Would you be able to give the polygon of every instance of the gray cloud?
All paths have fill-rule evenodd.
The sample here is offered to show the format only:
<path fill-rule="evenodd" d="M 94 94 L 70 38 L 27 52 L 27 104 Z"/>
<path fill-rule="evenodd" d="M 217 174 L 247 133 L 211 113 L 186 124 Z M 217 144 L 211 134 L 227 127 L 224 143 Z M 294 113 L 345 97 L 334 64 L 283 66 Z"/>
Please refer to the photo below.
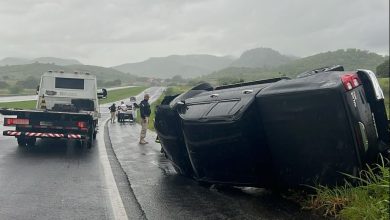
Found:
<path fill-rule="evenodd" d="M 218 55 L 238 55 L 245 50 L 260 46 L 271 47 L 283 53 L 304 56 L 331 50 L 354 47 L 384 54 L 389 54 L 389 0 L 347 0 L 339 1 L 301 0 L 297 1 L 281 0 L 277 1 L 267 0 L 199 0 L 195 1 L 183 0 L 69 0 L 56 1 L 50 0 L 1 0 L 0 5 L 0 58 L 8 56 L 27 57 L 49 56 L 66 57 L 79 59 L 83 63 L 108 66 L 139 61 L 155 56 L 166 56 L 172 54 L 206 53 Z"/>

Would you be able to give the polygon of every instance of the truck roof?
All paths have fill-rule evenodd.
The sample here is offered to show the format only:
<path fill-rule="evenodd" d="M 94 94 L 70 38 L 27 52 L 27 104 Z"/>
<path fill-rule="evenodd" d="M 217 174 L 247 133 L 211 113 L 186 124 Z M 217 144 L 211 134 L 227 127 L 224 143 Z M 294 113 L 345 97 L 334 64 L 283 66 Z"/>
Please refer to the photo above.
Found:
<path fill-rule="evenodd" d="M 96 79 L 96 76 L 89 73 L 84 72 L 80 72 L 68 73 L 61 71 L 52 71 L 50 70 L 44 73 L 43 73 L 42 77 L 46 76 L 53 77 L 57 77 L 72 78 L 89 79 Z"/>

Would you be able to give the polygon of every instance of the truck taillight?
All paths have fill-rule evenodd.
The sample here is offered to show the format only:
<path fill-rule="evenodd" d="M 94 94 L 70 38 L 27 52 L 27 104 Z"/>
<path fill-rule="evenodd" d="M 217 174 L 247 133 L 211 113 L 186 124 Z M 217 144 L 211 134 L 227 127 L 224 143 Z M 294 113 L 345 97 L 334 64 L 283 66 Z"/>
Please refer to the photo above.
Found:
<path fill-rule="evenodd" d="M 25 119 L 13 118 L 5 118 L 4 122 L 4 126 L 22 125 L 29 125 L 29 119 Z"/>
<path fill-rule="evenodd" d="M 80 122 L 77 122 L 77 128 L 78 126 L 81 130 L 82 129 L 87 127 L 87 123 L 82 121 L 78 121 Z"/>
<path fill-rule="evenodd" d="M 347 91 L 352 90 L 352 89 L 357 87 L 361 84 L 357 74 L 355 73 L 349 73 L 341 76 L 341 80 L 344 86 Z"/>

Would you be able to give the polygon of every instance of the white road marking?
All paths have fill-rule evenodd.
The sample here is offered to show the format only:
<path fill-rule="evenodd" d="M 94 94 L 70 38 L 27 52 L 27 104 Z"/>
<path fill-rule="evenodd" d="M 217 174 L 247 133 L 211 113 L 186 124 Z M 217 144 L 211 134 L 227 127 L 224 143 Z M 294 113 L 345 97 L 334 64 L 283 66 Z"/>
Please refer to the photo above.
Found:
<path fill-rule="evenodd" d="M 106 184 L 108 196 L 108 198 L 110 201 L 111 206 L 112 210 L 113 218 L 117 220 L 127 220 L 128 218 L 126 211 L 124 207 L 122 199 L 119 192 L 118 187 L 115 180 L 110 163 L 108 158 L 107 149 L 105 145 L 104 139 L 104 127 L 106 123 L 109 119 L 106 119 L 102 125 L 100 125 L 101 129 L 99 130 L 103 131 L 99 136 L 99 138 L 101 141 L 102 145 L 99 145 L 99 149 L 98 149 L 100 161 L 102 166 Z"/>
<path fill-rule="evenodd" d="M 110 206 L 111 204 L 113 218 L 117 220 L 127 220 L 128 218 L 126 211 L 124 207 L 123 202 L 118 189 L 112 170 L 108 157 L 107 148 L 104 141 L 104 128 L 105 124 L 109 121 L 109 117 L 99 126 L 101 131 L 98 136 L 100 144 L 101 142 L 104 145 L 100 145 L 98 150 L 102 168 L 103 168 L 103 172 L 107 188 L 108 198 L 110 201 Z M 150 101 L 153 102 L 160 96 L 164 88 L 160 87 L 154 94 L 153 93 Z M 149 88 L 137 95 L 137 104 L 143 99 L 143 94 L 151 92 Z M 107 108 L 110 104 L 102 105 L 99 107 Z M 101 146 L 105 146 L 103 150 Z"/>

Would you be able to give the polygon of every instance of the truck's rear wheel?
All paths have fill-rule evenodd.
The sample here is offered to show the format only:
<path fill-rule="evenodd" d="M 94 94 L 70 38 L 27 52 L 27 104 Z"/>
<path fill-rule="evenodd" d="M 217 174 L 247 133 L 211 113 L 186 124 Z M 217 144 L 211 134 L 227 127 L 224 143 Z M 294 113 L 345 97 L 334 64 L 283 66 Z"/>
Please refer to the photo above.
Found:
<path fill-rule="evenodd" d="M 92 146 L 94 138 L 92 137 L 94 137 L 94 133 L 92 131 L 92 134 L 90 133 L 83 142 L 83 144 L 86 148 L 90 149 Z"/>
<path fill-rule="evenodd" d="M 25 139 L 27 146 L 35 146 L 36 140 L 36 138 L 29 138 Z"/>
<path fill-rule="evenodd" d="M 84 147 L 90 149 L 92 146 L 92 139 L 87 139 L 82 142 L 83 146 Z"/>
<path fill-rule="evenodd" d="M 19 137 L 17 139 L 18 146 L 22 147 L 26 146 L 26 142 L 27 143 L 25 138 Z"/>

